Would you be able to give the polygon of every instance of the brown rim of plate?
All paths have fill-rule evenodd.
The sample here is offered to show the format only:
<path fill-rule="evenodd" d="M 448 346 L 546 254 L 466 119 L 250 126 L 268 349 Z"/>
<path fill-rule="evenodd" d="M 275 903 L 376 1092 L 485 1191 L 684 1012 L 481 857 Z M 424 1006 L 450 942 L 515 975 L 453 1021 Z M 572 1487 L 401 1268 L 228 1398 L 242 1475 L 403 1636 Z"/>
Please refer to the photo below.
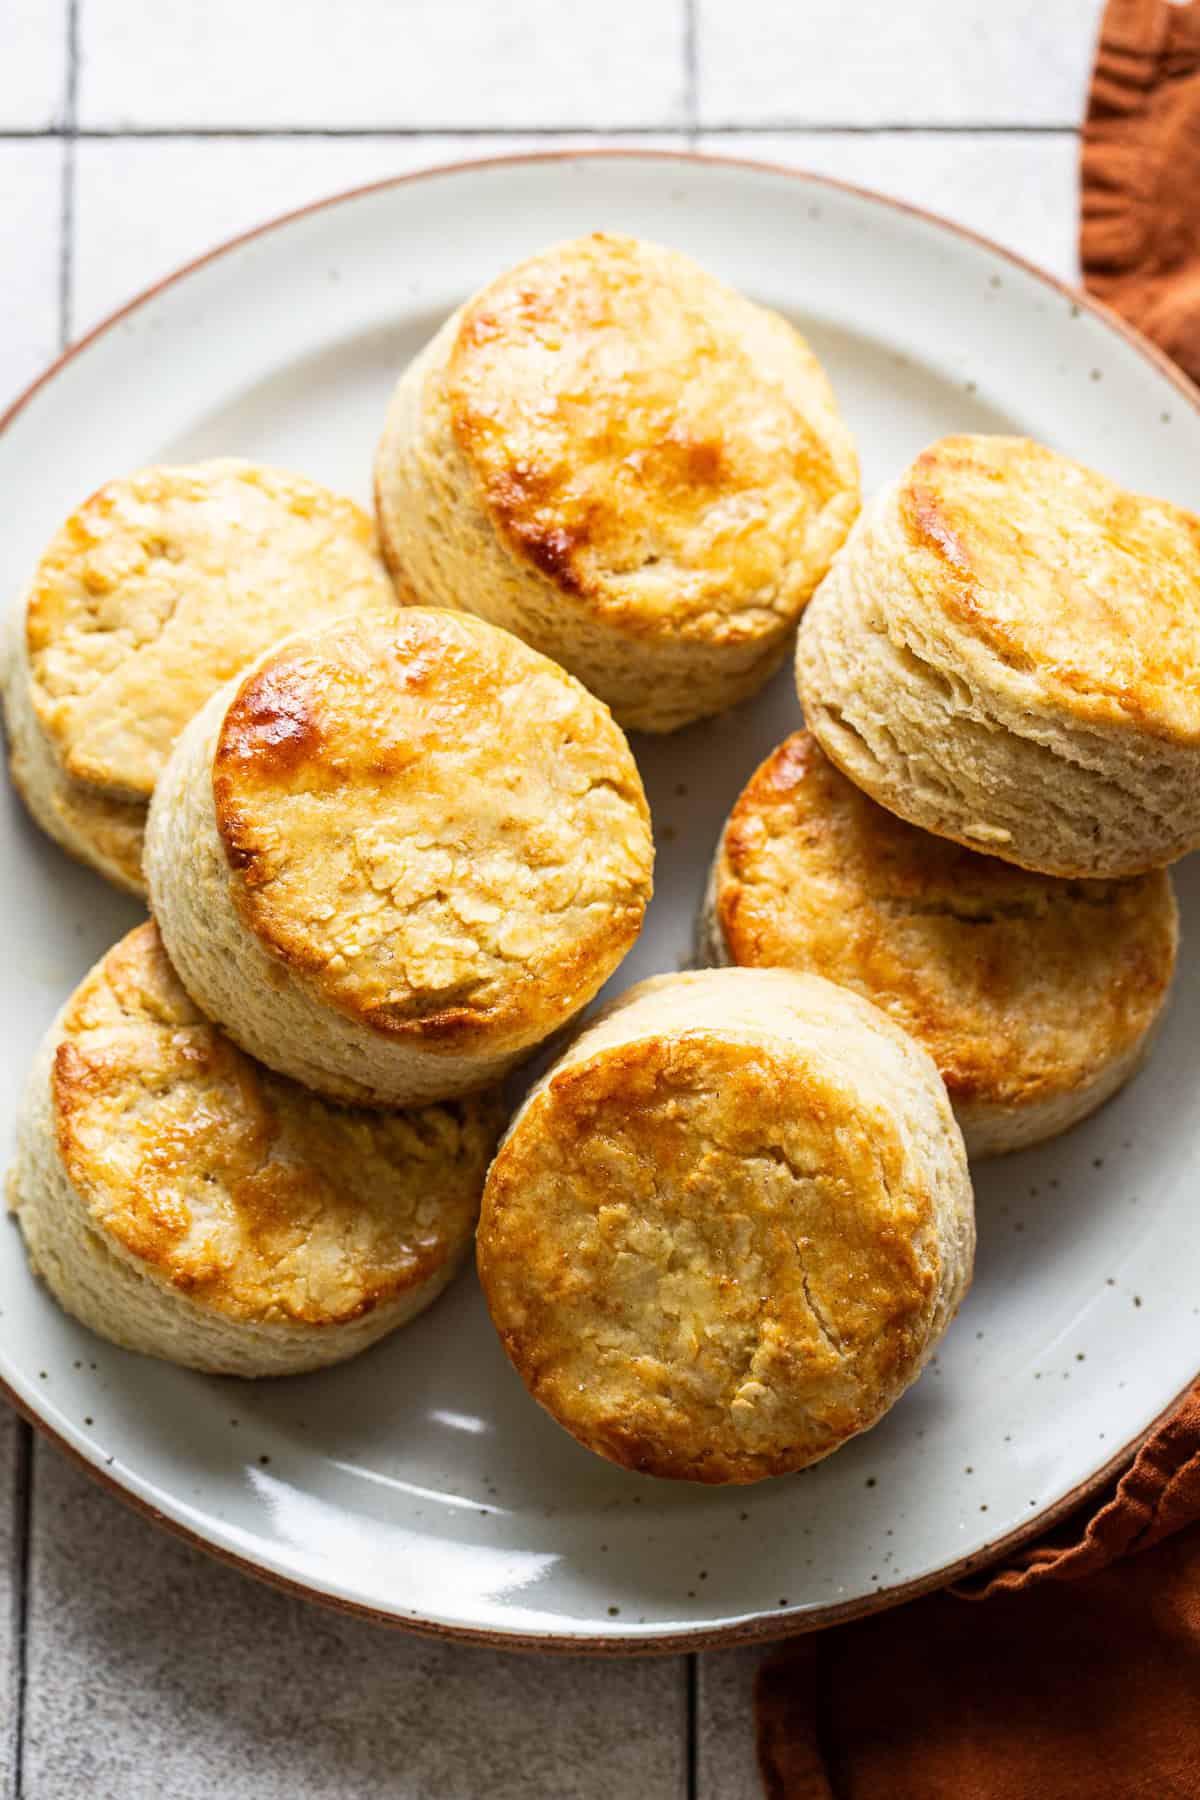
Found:
<path fill-rule="evenodd" d="M 0 1397 L 103 1486 L 169 1533 L 271 1586 L 361 1618 L 422 1634 L 513 1651 L 619 1656 L 669 1654 L 776 1641 L 864 1617 L 935 1591 L 1006 1557 L 1047 1531 L 1110 1482 L 1132 1459 L 1139 1447 L 1179 1404 L 1190 1382 L 1147 1427 L 1080 1483 L 1011 1532 L 981 1547 L 976 1553 L 913 1580 L 843 1603 L 755 1615 L 723 1626 L 632 1637 L 490 1631 L 414 1618 L 354 1602 L 281 1574 L 214 1543 L 142 1499 L 66 1439 L 0 1377 Z M 1160 349 L 1102 303 L 977 232 L 924 209 L 852 183 L 756 159 L 716 156 L 693 151 L 596 146 L 462 160 L 364 184 L 286 212 L 230 239 L 149 286 L 103 320 L 53 361 L 0 416 L 0 433 L 7 429 L 45 384 L 93 342 L 168 287 L 253 240 L 311 214 L 382 190 L 480 169 L 587 159 L 635 159 L 743 169 L 854 195 L 941 228 L 1021 270 L 1100 321 L 1163 375 L 1195 411 L 1200 412 L 1200 391 Z"/>
<path fill-rule="evenodd" d="M 924 1596 L 985 1569 L 1056 1525 L 1125 1469 L 1135 1452 L 1172 1413 L 1192 1385 L 1185 1387 L 1137 1438 L 1115 1454 L 1098 1472 L 1034 1515 L 1033 1519 L 954 1563 L 889 1588 L 881 1588 L 850 1601 L 804 1610 L 795 1608 L 750 1616 L 727 1625 L 631 1637 L 495 1631 L 442 1623 L 375 1608 L 294 1579 L 205 1538 L 127 1488 L 68 1441 L 0 1378 L 0 1397 L 72 1462 L 138 1513 L 178 1539 L 225 1564 L 280 1591 L 314 1601 L 334 1611 L 425 1636 L 452 1639 L 484 1647 L 515 1652 L 602 1657 L 643 1657 L 772 1643 L 859 1619 Z"/>

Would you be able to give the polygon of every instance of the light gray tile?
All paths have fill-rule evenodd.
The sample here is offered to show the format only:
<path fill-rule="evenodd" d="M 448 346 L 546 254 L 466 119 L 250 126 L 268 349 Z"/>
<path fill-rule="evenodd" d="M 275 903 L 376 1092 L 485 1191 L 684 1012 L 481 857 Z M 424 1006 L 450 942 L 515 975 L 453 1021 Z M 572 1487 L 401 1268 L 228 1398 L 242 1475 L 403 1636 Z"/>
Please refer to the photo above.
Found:
<path fill-rule="evenodd" d="M 54 140 L 0 143 L 0 240 L 6 247 L 3 279 L 0 283 L 0 412 L 58 351 L 58 298 L 63 144 Z"/>
<path fill-rule="evenodd" d="M 51 140 L 0 144 L 0 241 L 10 247 L 0 291 L 0 412 L 59 350 L 58 276 L 61 234 L 62 145 Z M 24 1573 L 26 1506 L 24 1489 L 29 1467 L 29 1428 L 0 1400 L 0 1792 L 17 1793 L 20 1630 Z M 20 21 L 8 13 L 0 14 L 0 68 L 10 73 L 6 32 Z"/>
<path fill-rule="evenodd" d="M 761 1800 L 762 1789 L 757 1770 L 753 1714 L 753 1688 L 756 1671 L 769 1650 L 754 1648 L 706 1653 L 698 1659 L 696 1710 L 696 1800 Z"/>
<path fill-rule="evenodd" d="M 149 284 L 218 243 L 284 211 L 355 186 L 411 170 L 474 157 L 605 142 L 602 137 L 539 139 L 530 135 L 430 136 L 413 139 L 199 139 L 88 141 L 77 144 L 76 234 L 73 328 L 76 335 Z M 671 143 L 667 137 L 622 137 L 623 145 Z"/>
<path fill-rule="evenodd" d="M 5 0 L 0 9 L 0 130 L 40 130 L 63 122 L 67 82 L 67 0 Z"/>
<path fill-rule="evenodd" d="M 530 1658 L 424 1639 L 361 1622 L 262 1587 L 160 1532 L 40 1442 L 36 1453 L 24 1769 L 24 1800 L 162 1800 L 430 1800 L 614 1800 L 682 1800 L 686 1766 L 684 1666 L 681 1659 L 607 1662 Z"/>
<path fill-rule="evenodd" d="M 602 7 L 567 6 L 559 0 L 508 0 L 501 6 L 474 0 L 437 0 L 436 4 L 371 0 L 331 6 L 326 0 L 211 0 L 205 6 L 148 5 L 142 0 L 99 0 L 83 7 L 80 118 L 88 126 L 386 127 L 394 128 L 664 125 L 680 119 L 683 101 L 684 0 L 610 0 Z"/>
<path fill-rule="evenodd" d="M 28 1429 L 5 1403 L 0 1400 L 0 1792 L 7 1794 L 15 1789 L 15 1756 L 17 1739 L 19 1594 L 21 1579 L 23 1508 L 19 1482 L 28 1461 L 23 1439 Z"/>
<path fill-rule="evenodd" d="M 786 5 L 774 0 L 698 0 L 699 117 L 702 125 L 1074 124 L 1080 121 L 1102 0 L 894 0 L 808 0 Z"/>
<path fill-rule="evenodd" d="M 1078 280 L 1078 145 L 1074 136 L 1045 133 L 1014 134 L 876 133 L 845 135 L 797 132 L 784 134 L 707 135 L 701 138 L 701 148 L 780 163 L 876 189 L 963 223 L 1066 280 Z"/>

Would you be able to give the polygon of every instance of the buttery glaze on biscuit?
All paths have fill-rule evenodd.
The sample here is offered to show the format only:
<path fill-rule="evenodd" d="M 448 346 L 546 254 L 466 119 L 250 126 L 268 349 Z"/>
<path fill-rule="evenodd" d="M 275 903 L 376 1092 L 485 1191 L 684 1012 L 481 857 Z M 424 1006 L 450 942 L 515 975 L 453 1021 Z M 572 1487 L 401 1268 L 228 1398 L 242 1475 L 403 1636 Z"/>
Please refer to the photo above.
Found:
<path fill-rule="evenodd" d="M 920 1372 L 969 1286 L 974 1244 L 973 1202 L 961 1136 L 928 1056 L 874 1006 L 824 980 L 785 971 L 719 970 L 643 981 L 590 1025 L 529 1093 L 488 1173 L 477 1243 L 479 1272 L 494 1325 L 533 1396 L 588 1448 L 641 1473 L 708 1482 L 748 1482 L 806 1467 L 876 1421 Z"/>
<path fill-rule="evenodd" d="M 355 620 L 288 640 L 218 695 L 185 732 L 155 795 L 146 862 L 154 904 L 171 955 L 191 995 L 253 1055 L 332 1096 L 390 1105 L 453 1095 L 494 1079 L 589 1000 L 636 938 L 651 890 L 652 846 L 645 796 L 628 745 L 606 709 L 562 670 L 509 635 L 472 617 L 413 607 L 385 620 Z"/>
<path fill-rule="evenodd" d="M 749 302 L 678 253 L 626 238 L 599 234 L 557 246 L 500 277 L 460 309 L 404 375 L 392 404 L 376 465 L 377 505 L 384 551 L 400 584 L 428 603 L 465 608 L 511 630 L 561 662 L 610 704 L 626 727 L 666 732 L 754 692 L 784 655 L 790 630 L 858 510 L 858 463 L 824 375 L 802 338 L 785 320 Z"/>
<path fill-rule="evenodd" d="M 345 613 L 395 609 L 395 592 L 379 557 L 372 522 L 353 502 L 294 475 L 230 458 L 186 467 L 155 467 L 105 485 L 75 511 L 48 547 L 35 573 L 6 683 L 5 700 L 15 781 L 41 825 L 67 848 L 131 891 L 142 892 L 141 853 L 146 807 L 163 763 L 181 729 L 215 689 L 283 634 Z"/>
<path fill-rule="evenodd" d="M 1129 493 L 1104 477 L 1025 439 L 962 436 L 937 442 L 868 507 L 810 606 L 797 644 L 797 675 L 807 722 L 829 756 L 873 798 L 911 823 L 1033 870 L 1068 877 L 1112 879 L 1163 866 L 1200 842 L 1200 518 L 1166 502 Z"/>
<path fill-rule="evenodd" d="M 1165 871 L 1123 881 L 1068 882 L 1032 873 L 923 833 L 878 806 L 834 768 L 811 735 L 800 731 L 785 741 L 754 774 L 730 815 L 715 860 L 703 925 L 703 951 L 713 963 L 804 969 L 847 985 L 873 1001 L 925 1046 L 939 1067 L 972 1156 L 1025 1147 L 1072 1125 L 1107 1099 L 1141 1062 L 1170 989 L 1178 939 L 1177 908 Z"/>
<path fill-rule="evenodd" d="M 9 1192 L 35 1268 L 68 1311 L 119 1345 L 211 1371 L 249 1375 L 293 1373 L 343 1360 L 410 1319 L 442 1291 L 470 1241 L 484 1174 L 503 1116 L 496 1096 L 393 1115 L 336 1107 L 251 1061 L 197 1011 L 170 968 L 155 927 L 148 922 L 121 941 L 79 986 L 44 1042 L 27 1094 Z"/>

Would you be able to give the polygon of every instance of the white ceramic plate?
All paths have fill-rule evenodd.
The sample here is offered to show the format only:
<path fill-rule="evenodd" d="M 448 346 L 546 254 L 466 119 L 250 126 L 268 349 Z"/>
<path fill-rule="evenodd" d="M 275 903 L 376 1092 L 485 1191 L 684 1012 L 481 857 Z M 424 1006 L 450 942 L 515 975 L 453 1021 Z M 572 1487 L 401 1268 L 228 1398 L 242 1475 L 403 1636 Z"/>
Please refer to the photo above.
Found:
<path fill-rule="evenodd" d="M 632 1477 L 587 1454 L 531 1402 L 493 1337 L 471 1272 L 425 1318 L 358 1361 L 325 1374 L 259 1385 L 201 1377 L 116 1350 L 65 1318 L 29 1275 L 16 1227 L 0 1228 L 0 1375 L 21 1408 L 129 1497 L 218 1551 L 317 1595 L 427 1629 L 560 1648 L 671 1648 L 780 1633 L 878 1606 L 940 1581 L 1044 1523 L 1094 1483 L 1186 1385 L 1200 1360 L 1200 1051 L 1194 1026 L 1200 967 L 1185 950 L 1176 1002 L 1150 1069 L 1095 1119 L 1045 1149 L 985 1167 L 977 1180 L 980 1244 L 976 1285 L 934 1365 L 879 1427 L 806 1475 L 724 1492 Z M 24 398 L 0 439 L 2 588 L 16 601 L 43 542 L 70 507 L 107 477 L 147 462 L 234 453 L 290 466 L 367 498 L 372 451 L 395 374 L 463 295 L 506 265 L 552 240 L 602 226 L 672 243 L 800 323 L 826 364 L 858 440 L 868 491 L 945 430 L 1026 431 L 1144 490 L 1195 502 L 1200 426 L 1194 395 L 1127 332 L 1032 270 L 949 226 L 863 193 L 757 166 L 636 154 L 525 159 L 460 167 L 354 194 L 252 234 L 151 293 L 99 331 Z M 0 1101 L 4 1150 L 30 1051 L 60 1000 L 138 912 L 43 841 L 6 790 L 0 820 Z M 665 742 L 637 742 L 659 841 L 658 896 L 616 986 L 689 961 L 695 907 L 718 826 L 748 774 L 799 718 L 787 671 L 756 702 Z M 1177 871 L 1186 945 L 1200 924 L 1197 859 Z"/>

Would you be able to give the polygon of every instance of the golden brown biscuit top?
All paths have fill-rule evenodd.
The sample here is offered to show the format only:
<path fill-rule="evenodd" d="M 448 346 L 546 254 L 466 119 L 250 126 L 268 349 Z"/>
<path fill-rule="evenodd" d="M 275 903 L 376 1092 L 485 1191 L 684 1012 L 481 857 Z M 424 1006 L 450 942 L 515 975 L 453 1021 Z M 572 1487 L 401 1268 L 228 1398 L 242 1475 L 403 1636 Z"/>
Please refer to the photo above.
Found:
<path fill-rule="evenodd" d="M 382 1033 L 417 1032 L 451 1046 L 466 1033 L 485 1031 L 496 1040 L 555 1024 L 590 997 L 637 934 L 650 893 L 653 851 L 646 800 L 628 744 L 606 708 L 557 665 L 508 634 L 468 615 L 413 607 L 387 620 L 352 620 L 284 644 L 246 679 L 227 710 L 216 747 L 213 778 L 218 825 L 235 878 L 233 894 L 243 920 L 265 946 L 311 981 L 327 1002 Z"/>
<path fill-rule="evenodd" d="M 349 1322 L 431 1278 L 468 1240 L 502 1116 L 496 1096 L 390 1114 L 331 1105 L 245 1057 L 193 1007 L 166 959 L 156 928 L 149 922 L 127 935 L 84 980 L 67 1007 L 51 1080 L 59 1147 L 69 1178 L 98 1229 L 178 1289 L 230 1316 L 267 1322 L 317 1325 Z"/>
<path fill-rule="evenodd" d="M 534 1395 L 576 1436 L 622 1465 L 659 1475 L 711 1481 L 745 1481 L 803 1466 L 872 1422 L 913 1374 L 928 1343 L 940 1282 L 931 1195 L 888 1112 L 858 1106 L 841 1070 L 817 1050 L 700 1029 L 608 1048 L 558 1072 L 519 1117 L 489 1172 L 478 1239 L 479 1271 L 493 1320 Z"/>
<path fill-rule="evenodd" d="M 455 437 L 474 469 L 485 502 L 508 545 L 562 589 L 582 596 L 634 630 L 668 630 L 734 638 L 792 621 L 858 512 L 856 455 L 821 368 L 800 335 L 782 318 L 757 307 L 679 254 L 623 237 L 596 235 L 559 246 L 503 275 L 466 306 L 449 362 L 449 399 Z"/>
<path fill-rule="evenodd" d="M 930 1051 L 954 1101 L 1018 1105 L 1074 1090 L 1106 1063 L 1132 1050 L 1158 1011 L 1173 974 L 1177 933 L 1175 902 L 1165 870 L 1123 881 L 1066 881 L 1035 874 L 920 831 L 878 806 L 836 769 L 810 734 L 800 731 L 785 741 L 753 775 L 730 816 L 717 866 L 716 915 L 727 953 L 736 965 L 802 969 L 823 975 L 870 998 Z"/>
<path fill-rule="evenodd" d="M 280 636 L 344 612 L 395 606 L 395 592 L 377 554 L 373 523 L 355 503 L 299 477 L 231 459 L 178 468 L 151 468 L 103 486 L 70 517 L 42 556 L 27 604 L 27 640 L 37 717 L 70 778 L 127 799 L 147 800 L 175 737 L 213 691 Z"/>
<path fill-rule="evenodd" d="M 1103 476 L 1024 438 L 961 436 L 943 439 L 922 454 L 901 481 L 899 500 L 903 530 L 922 557 L 914 572 L 947 614 L 1014 670 L 1031 673 L 1079 719 L 1126 720 L 1165 737 L 1193 740 L 1200 735 L 1200 518 L 1166 502 L 1130 493 Z"/>

